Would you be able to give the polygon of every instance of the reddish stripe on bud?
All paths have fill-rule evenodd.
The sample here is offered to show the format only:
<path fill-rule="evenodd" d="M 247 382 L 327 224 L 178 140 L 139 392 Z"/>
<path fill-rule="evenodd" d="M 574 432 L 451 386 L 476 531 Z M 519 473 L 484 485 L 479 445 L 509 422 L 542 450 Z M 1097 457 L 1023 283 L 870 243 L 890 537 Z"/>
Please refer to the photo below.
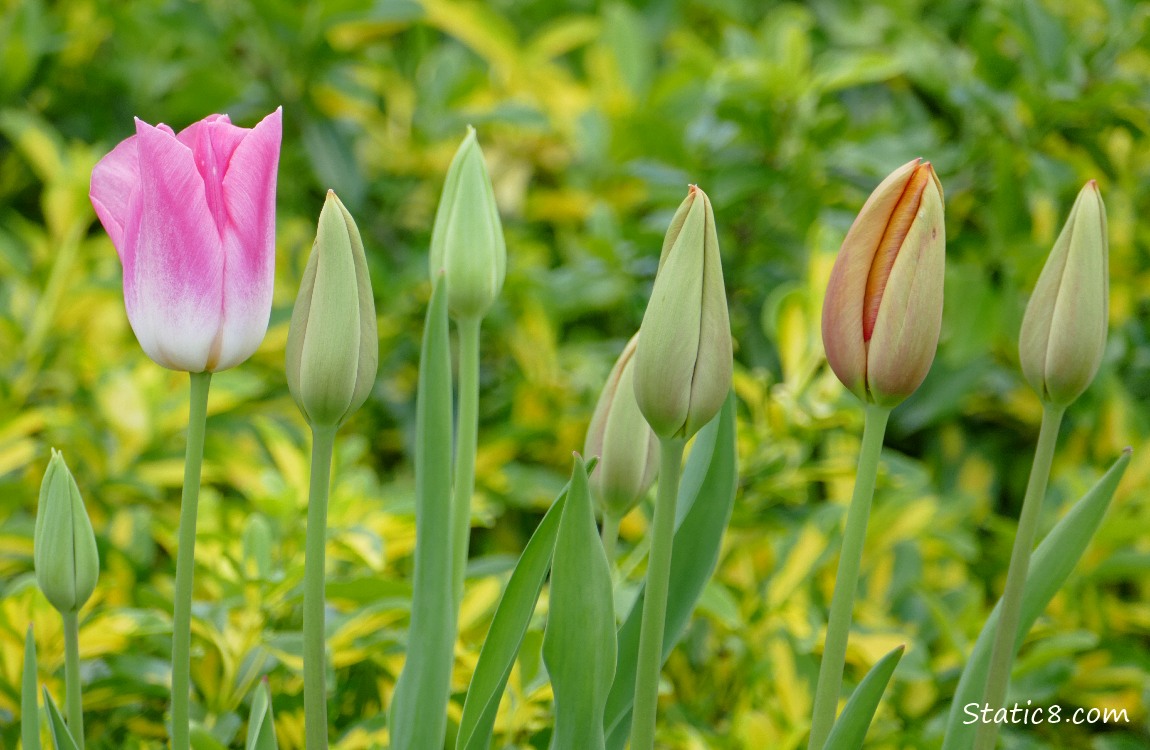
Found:
<path fill-rule="evenodd" d="M 866 283 L 863 310 L 863 338 L 866 343 L 871 340 L 885 288 L 899 251 L 919 210 L 924 191 L 932 179 L 930 162 L 924 162 L 915 169 L 907 183 L 891 215 L 873 260 Z"/>

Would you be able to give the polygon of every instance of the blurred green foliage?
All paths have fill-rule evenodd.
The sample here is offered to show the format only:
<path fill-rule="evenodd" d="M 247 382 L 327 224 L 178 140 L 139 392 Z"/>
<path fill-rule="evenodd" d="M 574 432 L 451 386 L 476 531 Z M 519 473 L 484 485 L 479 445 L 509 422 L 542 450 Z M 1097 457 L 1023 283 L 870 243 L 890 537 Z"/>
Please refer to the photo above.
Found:
<path fill-rule="evenodd" d="M 1023 647 L 1011 695 L 1022 702 L 1128 709 L 1128 725 L 1044 726 L 1009 731 L 1009 747 L 1130 749 L 1150 743 L 1150 462 L 1150 326 L 1150 7 L 1134 0 L 813 0 L 805 4 L 743 0 L 495 0 L 485 3 L 451 0 L 0 0 L 0 700 L 0 746 L 16 747 L 24 626 L 34 621 L 42 681 L 62 695 L 59 621 L 33 584 L 31 517 L 50 446 L 64 451 L 90 506 L 105 569 L 81 631 L 90 748 L 159 748 L 164 737 L 173 565 L 187 393 L 186 377 L 157 368 L 138 349 L 122 309 L 119 264 L 86 199 L 91 166 L 132 129 L 132 116 L 179 127 L 221 110 L 243 126 L 284 105 L 275 301 L 270 332 L 255 358 L 214 378 L 201 506 L 193 659 L 201 748 L 239 747 L 254 687 L 268 673 L 282 748 L 301 748 L 300 610 L 308 445 L 305 427 L 287 394 L 282 367 L 288 320 L 325 189 L 334 187 L 357 218 L 368 249 L 380 316 L 380 378 L 366 407 L 344 430 L 337 447 L 329 535 L 333 730 L 343 750 L 385 743 L 384 709 L 400 667 L 410 598 L 413 404 L 430 228 L 445 168 L 468 123 L 478 128 L 505 221 L 509 254 L 506 291 L 484 327 L 478 499 L 452 724 L 508 568 L 563 479 L 610 364 L 640 321 L 666 223 L 690 181 L 705 186 L 717 212 L 736 346 L 742 488 L 716 580 L 665 674 L 661 746 L 680 748 L 798 748 L 804 734 L 862 413 L 825 367 L 817 330 L 822 291 L 837 247 L 866 195 L 889 170 L 917 155 L 933 161 L 947 193 L 948 264 L 944 329 L 938 359 L 922 391 L 894 412 L 868 539 L 847 675 L 852 683 L 896 644 L 908 645 L 869 737 L 874 748 L 934 748 L 965 653 L 1002 585 L 1041 410 L 1017 371 L 1016 335 L 1028 293 L 1081 183 L 1098 178 L 1110 217 L 1112 281 L 1111 335 L 1100 377 L 1067 415 L 1044 513 L 1045 529 L 1127 444 L 1136 456 L 1099 539 Z M 498 747 L 546 748 L 550 721 L 539 621 L 529 634 L 496 726 Z M 639 578 L 646 514 L 637 510 L 623 525 L 626 574 Z"/>

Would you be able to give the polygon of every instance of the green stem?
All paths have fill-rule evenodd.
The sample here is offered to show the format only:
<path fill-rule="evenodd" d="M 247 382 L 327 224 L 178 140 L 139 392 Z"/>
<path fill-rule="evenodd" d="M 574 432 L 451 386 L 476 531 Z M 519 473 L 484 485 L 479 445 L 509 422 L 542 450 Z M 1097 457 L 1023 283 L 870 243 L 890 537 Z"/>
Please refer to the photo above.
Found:
<path fill-rule="evenodd" d="M 63 613 L 65 649 L 66 710 L 68 727 L 79 750 L 84 750 L 84 735 L 79 660 L 78 616 L 76 612 Z"/>
<path fill-rule="evenodd" d="M 480 317 L 457 320 L 460 345 L 459 380 L 459 408 L 456 438 L 452 514 L 452 538 L 453 550 L 452 581 L 455 606 L 458 611 L 462 599 L 470 536 L 471 501 L 474 490 L 477 443 L 479 377 L 479 351 Z"/>
<path fill-rule="evenodd" d="M 889 408 L 868 404 L 855 484 L 847 516 L 816 690 L 808 750 L 822 750 L 836 718 L 854 602 L 866 532 L 885 432 L 890 412 Z"/>
<path fill-rule="evenodd" d="M 307 750 L 326 750 L 328 739 L 326 692 L 325 607 L 325 552 L 330 475 L 336 428 L 313 428 L 313 441 L 306 535 L 303 614 L 303 655 L 304 677 L 305 731 Z"/>
<path fill-rule="evenodd" d="M 1011 669 L 1020 641 L 1024 634 L 1018 632 L 1025 584 L 1042 504 L 1045 496 L 1059 429 L 1066 408 L 1045 404 L 1039 437 L 1012 551 L 982 704 L 997 708 L 1002 706 L 1007 694 Z M 980 723 L 973 746 L 977 750 L 991 750 L 995 747 L 998 728 L 997 723 Z"/>
<path fill-rule="evenodd" d="M 171 737 L 173 750 L 190 750 L 190 662 L 191 616 L 197 514 L 206 421 L 207 404 L 211 373 L 190 373 L 190 398 L 189 421 L 177 553 L 173 619 Z"/>
<path fill-rule="evenodd" d="M 601 534 L 602 543 L 612 576 L 614 579 L 615 561 L 616 551 L 621 521 L 621 517 L 609 512 L 604 512 L 603 516 Z"/>
<path fill-rule="evenodd" d="M 653 750 L 655 737 L 659 680 L 662 664 L 663 642 L 677 499 L 684 446 L 684 441 L 672 439 L 660 439 L 660 464 L 657 496 L 654 507 L 653 526 L 646 578 L 636 675 L 633 717 L 631 731 L 631 750 Z"/>

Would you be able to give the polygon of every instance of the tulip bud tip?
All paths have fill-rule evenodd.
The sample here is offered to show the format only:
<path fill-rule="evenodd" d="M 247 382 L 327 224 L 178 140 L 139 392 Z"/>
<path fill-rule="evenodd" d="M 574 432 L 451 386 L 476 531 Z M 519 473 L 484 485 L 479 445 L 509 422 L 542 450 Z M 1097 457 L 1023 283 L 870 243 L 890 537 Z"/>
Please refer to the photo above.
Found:
<path fill-rule="evenodd" d="M 1128 446 L 1123 449 L 1123 455 L 1129 456 L 1133 454 L 1133 450 L 1132 446 Z"/>

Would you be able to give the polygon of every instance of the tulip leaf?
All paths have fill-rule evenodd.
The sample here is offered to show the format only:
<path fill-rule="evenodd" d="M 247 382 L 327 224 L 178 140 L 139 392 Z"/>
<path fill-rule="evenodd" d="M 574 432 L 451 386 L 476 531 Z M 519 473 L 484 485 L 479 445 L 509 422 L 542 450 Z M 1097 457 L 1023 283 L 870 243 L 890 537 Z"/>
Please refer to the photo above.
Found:
<path fill-rule="evenodd" d="M 717 564 L 722 538 L 731 514 L 737 485 L 735 400 L 732 392 L 717 416 L 700 430 L 686 462 L 678 496 L 676 532 L 672 549 L 669 591 L 663 650 L 664 661 L 685 631 L 691 615 Z M 609 748 L 622 748 L 628 736 L 629 720 L 634 693 L 643 597 L 641 593 L 618 632 L 618 662 L 615 679 L 607 704 L 605 720 Z"/>
<path fill-rule="evenodd" d="M 824 747 L 836 750 L 861 750 L 869 728 L 887 685 L 905 650 L 905 646 L 900 645 L 885 656 L 873 666 L 856 688 L 834 725 Z"/>
<path fill-rule="evenodd" d="M 551 568 L 548 617 L 543 642 L 543 659 L 550 676 L 554 697 L 554 730 L 552 746 L 556 750 L 602 750 L 605 746 L 603 717 L 606 701 L 612 686 L 616 663 L 616 640 L 611 571 L 597 531 L 584 461 L 576 455 L 568 494 L 559 525 Z"/>
<path fill-rule="evenodd" d="M 525 548 L 504 590 L 479 656 L 465 700 L 456 743 L 457 750 L 488 750 L 499 704 L 526 633 L 540 593 L 550 567 L 561 516 L 570 486 L 570 481 L 562 490 L 539 524 Z M 595 458 L 586 463 L 588 473 L 594 469 Z"/>
<path fill-rule="evenodd" d="M 1022 640 L 1054 596 L 1066 581 L 1100 525 L 1130 460 L 1128 449 L 1057 524 L 1038 546 L 1031 559 L 1023 598 L 1017 638 Z M 948 718 L 943 750 L 957 750 L 971 747 L 978 722 L 964 723 L 970 721 L 963 708 L 980 702 L 985 688 L 993 644 L 1001 607 L 1001 599 L 986 621 L 977 639 L 958 684 Z"/>
<path fill-rule="evenodd" d="M 446 709 L 450 694 L 450 680 L 453 663 L 456 613 L 452 588 L 451 501 L 452 455 L 452 399 L 446 285 L 442 276 L 436 282 L 430 299 L 421 352 L 416 414 L 415 478 L 416 490 L 416 543 L 414 555 L 414 579 L 407 659 L 396 686 L 390 710 L 391 746 L 398 748 L 442 748 L 446 732 Z"/>
<path fill-rule="evenodd" d="M 53 742 L 56 750 L 78 750 L 77 745 L 70 732 L 58 708 L 47 689 L 43 688 L 44 702 L 49 718 L 49 727 Z"/>
<path fill-rule="evenodd" d="M 252 702 L 245 746 L 246 750 L 278 750 L 270 694 L 270 689 L 265 679 L 256 689 Z"/>
<path fill-rule="evenodd" d="M 21 734 L 23 750 L 41 750 L 39 712 L 37 704 L 37 660 L 32 628 L 30 626 L 26 635 L 22 682 L 21 705 Z"/>

